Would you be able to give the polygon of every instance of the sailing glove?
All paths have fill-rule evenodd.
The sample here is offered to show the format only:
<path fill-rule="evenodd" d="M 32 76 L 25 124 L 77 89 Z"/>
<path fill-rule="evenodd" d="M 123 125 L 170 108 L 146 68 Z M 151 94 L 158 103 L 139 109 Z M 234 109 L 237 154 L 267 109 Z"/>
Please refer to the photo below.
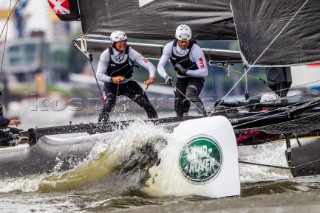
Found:
<path fill-rule="evenodd" d="M 186 75 L 187 71 L 186 69 L 181 66 L 181 65 L 177 63 L 174 67 L 175 71 L 177 71 L 178 75 L 184 75 L 182 76 Z"/>
<path fill-rule="evenodd" d="M 172 86 L 173 82 L 173 80 L 168 74 L 165 79 L 165 84 L 171 86 Z"/>

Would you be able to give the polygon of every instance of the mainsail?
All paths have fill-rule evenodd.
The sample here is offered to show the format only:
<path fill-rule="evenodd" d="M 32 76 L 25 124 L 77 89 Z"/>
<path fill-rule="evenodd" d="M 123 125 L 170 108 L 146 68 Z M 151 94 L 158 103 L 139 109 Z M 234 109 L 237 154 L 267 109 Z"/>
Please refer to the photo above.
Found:
<path fill-rule="evenodd" d="M 193 37 L 198 40 L 237 40 L 230 5 L 230 0 L 203 0 L 199 1 L 191 0 L 101 0 L 66 0 L 62 1 L 54 0 L 48 0 L 50 5 L 57 15 L 62 21 L 67 21 L 80 20 L 82 28 L 83 34 L 88 35 L 100 35 L 109 36 L 112 31 L 119 30 L 125 31 L 130 38 L 143 39 L 172 39 L 176 27 L 181 24 L 187 24 L 192 28 L 194 33 Z"/>
<path fill-rule="evenodd" d="M 279 66 L 310 63 L 320 61 L 320 5 L 318 0 L 258 0 L 231 0 L 231 4 L 238 38 L 241 51 L 246 64 L 258 66 Z"/>
<path fill-rule="evenodd" d="M 252 66 L 286 66 L 310 63 L 320 61 L 320 7 L 317 0 L 231 0 L 204 0 L 198 1 L 190 0 L 76 0 L 64 0 L 70 3 L 70 14 L 57 14 L 61 20 L 76 20 L 80 17 L 83 35 L 108 36 L 115 30 L 124 30 L 131 39 L 145 39 L 172 40 L 176 27 L 181 23 L 187 24 L 192 28 L 195 40 L 239 40 L 240 48 L 245 64 Z M 49 2 L 59 2 L 56 0 L 49 0 Z M 106 38 L 102 37 L 98 43 Z M 156 51 L 158 56 L 162 52 Z M 79 11 L 80 16 L 76 17 Z M 85 47 L 90 49 L 89 45 Z"/>
<path fill-rule="evenodd" d="M 170 40 L 174 39 L 175 31 L 176 27 L 181 24 L 187 24 L 192 28 L 193 34 L 193 38 L 197 40 L 237 40 L 230 4 L 230 0 L 203 0 L 199 1 L 189 0 L 107 0 L 66 0 L 62 1 L 54 0 L 47 0 L 61 21 L 67 21 L 80 20 L 82 28 L 83 34 L 74 39 L 75 44 L 83 53 L 92 52 L 102 52 L 105 48 L 109 41 L 108 36 L 115 30 L 124 30 L 130 39 L 138 39 L 138 43 L 128 43 L 147 58 L 158 58 L 162 55 L 163 45 L 153 44 L 149 44 L 145 39 L 160 40 Z M 204 50 L 206 58 L 212 63 L 241 63 L 242 61 L 239 51 L 219 50 L 205 48 Z M 66 12 L 62 14 L 61 10 Z"/>
<path fill-rule="evenodd" d="M 175 32 L 176 27 L 181 24 L 188 24 L 193 30 L 195 39 L 206 40 L 229 40 L 231 39 L 236 40 L 235 28 L 232 19 L 232 13 L 230 7 L 230 0 L 203 0 L 199 1 L 191 0 L 78 0 L 79 5 L 82 28 L 84 34 L 89 34 L 108 35 L 115 30 L 122 30 L 126 32 L 130 38 L 151 39 L 172 39 Z"/>

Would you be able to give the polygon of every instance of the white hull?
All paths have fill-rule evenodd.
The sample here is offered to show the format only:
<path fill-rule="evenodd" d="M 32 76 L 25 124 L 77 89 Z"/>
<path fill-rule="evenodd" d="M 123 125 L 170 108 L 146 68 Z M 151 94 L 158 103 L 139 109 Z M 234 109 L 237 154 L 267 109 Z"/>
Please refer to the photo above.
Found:
<path fill-rule="evenodd" d="M 70 159 L 75 163 L 81 161 L 87 157 L 93 146 L 93 140 L 89 140 L 84 137 L 82 139 L 78 137 L 74 138 L 69 138 L 68 140 L 62 139 L 53 139 L 49 137 L 41 137 L 35 145 L 30 147 L 28 144 L 22 144 L 14 147 L 2 148 L 0 150 L 0 167 L 1 169 L 0 178 L 19 177 L 33 174 L 48 173 L 53 172 L 55 166 L 60 162 L 63 166 L 59 169 L 66 170 L 70 169 Z"/>
<path fill-rule="evenodd" d="M 114 138 L 109 141 L 109 152 L 117 154 L 116 161 L 112 164 L 115 168 L 120 161 L 128 161 L 131 151 L 138 152 L 138 156 L 153 157 L 154 153 L 160 152 L 157 159 L 159 164 L 146 163 L 146 167 L 151 178 L 145 183 L 149 186 L 145 190 L 150 194 L 157 196 L 184 195 L 197 195 L 215 198 L 219 197 L 240 196 L 240 181 L 237 149 L 235 136 L 231 125 L 227 118 L 221 116 L 217 116 L 185 121 L 175 128 L 173 132 L 167 139 L 167 144 L 160 149 L 156 148 L 157 145 L 150 142 L 155 152 L 146 152 L 143 148 L 134 143 L 126 147 L 126 143 L 130 138 L 124 139 L 121 137 L 131 137 L 127 134 L 123 134 L 120 138 Z M 107 139 L 111 135 L 105 134 L 96 134 L 70 138 L 55 138 L 44 136 L 40 137 L 36 144 L 32 146 L 25 144 L 7 148 L 0 149 L 0 167 L 1 169 L 0 178 L 4 178 L 23 177 L 29 175 L 58 172 L 69 170 L 75 168 L 83 161 L 90 158 L 94 148 L 99 141 Z M 150 146 L 147 142 L 144 146 Z M 114 159 L 111 155 L 110 159 Z"/>

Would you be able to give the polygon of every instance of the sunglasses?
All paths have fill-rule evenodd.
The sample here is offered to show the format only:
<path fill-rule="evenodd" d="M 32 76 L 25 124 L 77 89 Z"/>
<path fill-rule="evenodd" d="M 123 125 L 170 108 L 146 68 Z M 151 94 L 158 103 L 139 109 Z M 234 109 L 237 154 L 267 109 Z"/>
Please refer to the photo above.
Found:
<path fill-rule="evenodd" d="M 189 41 L 185 41 L 179 40 L 177 41 L 182 44 L 183 43 L 189 43 Z"/>

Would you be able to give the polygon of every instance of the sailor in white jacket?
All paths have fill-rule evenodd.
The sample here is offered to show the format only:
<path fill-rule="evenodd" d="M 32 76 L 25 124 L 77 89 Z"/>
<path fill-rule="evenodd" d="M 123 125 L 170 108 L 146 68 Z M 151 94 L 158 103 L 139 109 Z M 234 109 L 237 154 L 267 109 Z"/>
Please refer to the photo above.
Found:
<path fill-rule="evenodd" d="M 202 89 L 204 83 L 204 79 L 208 74 L 208 70 L 206 60 L 203 52 L 201 49 L 192 38 L 192 33 L 190 27 L 186 25 L 180 25 L 176 30 L 175 40 L 165 45 L 163 52 L 157 67 L 158 72 L 165 80 L 166 84 L 171 85 L 173 84 L 173 79 L 166 73 L 165 67 L 169 59 L 173 65 L 175 70 L 177 73 L 177 78 L 175 96 L 175 110 L 177 114 L 177 117 L 183 117 L 183 115 L 189 111 L 191 100 L 196 106 L 197 111 L 201 113 L 205 116 L 206 114 L 202 103 L 199 97 L 198 97 Z"/>
<path fill-rule="evenodd" d="M 109 36 L 113 46 L 108 48 L 101 54 L 97 69 L 96 78 L 104 83 L 104 94 L 105 102 L 98 119 L 99 122 L 108 122 L 112 110 L 115 105 L 117 96 L 123 95 L 128 97 L 146 110 L 148 118 L 157 118 L 157 114 L 144 91 L 132 77 L 133 70 L 133 66 L 135 62 L 142 66 L 149 71 L 149 79 L 144 82 L 147 90 L 149 85 L 153 83 L 154 81 L 156 69 L 152 63 L 151 63 L 139 53 L 127 45 L 127 37 L 125 33 L 121 31 L 115 31 Z"/>

